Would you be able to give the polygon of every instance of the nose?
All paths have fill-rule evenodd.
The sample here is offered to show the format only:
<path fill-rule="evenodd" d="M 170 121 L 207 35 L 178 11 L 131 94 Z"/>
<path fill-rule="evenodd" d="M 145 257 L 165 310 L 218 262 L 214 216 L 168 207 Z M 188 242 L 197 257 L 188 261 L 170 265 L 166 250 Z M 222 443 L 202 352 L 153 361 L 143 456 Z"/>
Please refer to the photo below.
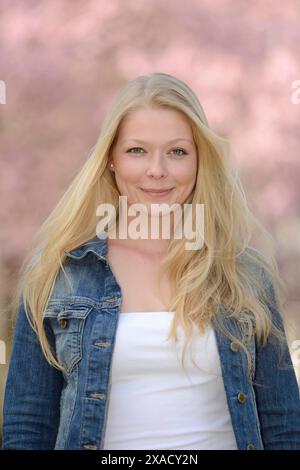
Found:
<path fill-rule="evenodd" d="M 148 174 L 146 175 L 152 177 L 157 178 L 161 178 L 167 176 L 167 169 L 162 155 L 158 154 L 152 156 L 152 158 L 150 158 L 146 173 Z"/>

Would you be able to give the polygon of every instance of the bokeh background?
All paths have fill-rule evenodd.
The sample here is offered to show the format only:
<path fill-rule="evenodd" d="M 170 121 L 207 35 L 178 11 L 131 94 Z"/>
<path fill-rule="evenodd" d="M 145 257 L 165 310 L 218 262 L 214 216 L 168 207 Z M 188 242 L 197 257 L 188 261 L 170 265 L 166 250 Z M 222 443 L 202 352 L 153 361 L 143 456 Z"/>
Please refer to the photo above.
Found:
<path fill-rule="evenodd" d="M 36 231 L 60 199 L 86 159 L 98 136 L 105 113 L 116 92 L 124 82 L 139 75 L 157 71 L 173 74 L 193 88 L 204 108 L 211 128 L 229 139 L 251 209 L 270 231 L 276 242 L 278 266 L 287 287 L 286 317 L 289 321 L 287 333 L 295 368 L 299 378 L 300 349 L 294 349 L 300 336 L 300 263 L 300 136 L 300 95 L 293 87 L 300 78 L 300 2 L 296 0 L 254 0 L 250 2 L 239 0 L 74 0 L 36 1 L 32 0 L 1 0 L 0 5 L 0 79 L 6 84 L 5 103 L 0 103 L 0 198 L 0 338 L 1 344 L 0 385 L 0 410 L 9 360 L 12 333 L 7 306 L 14 293 L 16 276 Z"/>

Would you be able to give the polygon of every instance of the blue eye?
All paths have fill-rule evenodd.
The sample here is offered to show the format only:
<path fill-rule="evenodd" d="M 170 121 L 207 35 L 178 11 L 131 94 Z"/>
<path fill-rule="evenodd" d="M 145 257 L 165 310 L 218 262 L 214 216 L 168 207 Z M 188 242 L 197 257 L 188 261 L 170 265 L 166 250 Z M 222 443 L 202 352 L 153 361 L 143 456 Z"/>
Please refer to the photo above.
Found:
<path fill-rule="evenodd" d="M 141 147 L 133 147 L 135 148 L 131 148 L 127 150 L 127 153 L 137 153 L 135 152 L 129 152 L 132 150 L 141 149 Z M 136 152 L 139 153 L 141 152 Z"/>
<path fill-rule="evenodd" d="M 178 150 L 182 152 L 184 153 L 180 155 L 176 154 L 179 156 L 186 155 L 187 153 L 184 149 L 180 148 L 177 148 L 172 150 Z"/>

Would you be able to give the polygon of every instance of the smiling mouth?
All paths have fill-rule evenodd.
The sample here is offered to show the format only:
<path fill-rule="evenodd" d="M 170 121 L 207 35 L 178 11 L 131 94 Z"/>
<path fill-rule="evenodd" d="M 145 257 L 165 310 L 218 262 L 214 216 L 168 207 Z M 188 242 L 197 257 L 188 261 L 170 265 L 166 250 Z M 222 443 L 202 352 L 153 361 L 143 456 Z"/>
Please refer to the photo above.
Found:
<path fill-rule="evenodd" d="M 139 188 L 144 192 L 152 196 L 158 197 L 160 196 L 164 196 L 168 194 L 172 191 L 173 188 L 171 188 L 167 190 L 146 190 L 142 188 Z"/>

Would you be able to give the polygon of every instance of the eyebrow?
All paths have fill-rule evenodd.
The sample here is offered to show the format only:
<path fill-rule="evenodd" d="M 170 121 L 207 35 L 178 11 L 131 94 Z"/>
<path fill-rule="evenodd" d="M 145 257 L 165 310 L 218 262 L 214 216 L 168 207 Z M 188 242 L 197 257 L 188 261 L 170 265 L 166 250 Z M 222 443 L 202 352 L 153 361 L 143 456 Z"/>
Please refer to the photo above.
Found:
<path fill-rule="evenodd" d="M 169 144 L 174 143 L 180 141 L 185 141 L 190 143 L 193 144 L 193 142 L 191 140 L 183 138 L 178 138 L 171 140 L 166 144 Z M 123 142 L 129 141 L 133 141 L 144 144 L 146 144 L 148 143 L 144 141 L 139 139 L 123 139 Z"/>

